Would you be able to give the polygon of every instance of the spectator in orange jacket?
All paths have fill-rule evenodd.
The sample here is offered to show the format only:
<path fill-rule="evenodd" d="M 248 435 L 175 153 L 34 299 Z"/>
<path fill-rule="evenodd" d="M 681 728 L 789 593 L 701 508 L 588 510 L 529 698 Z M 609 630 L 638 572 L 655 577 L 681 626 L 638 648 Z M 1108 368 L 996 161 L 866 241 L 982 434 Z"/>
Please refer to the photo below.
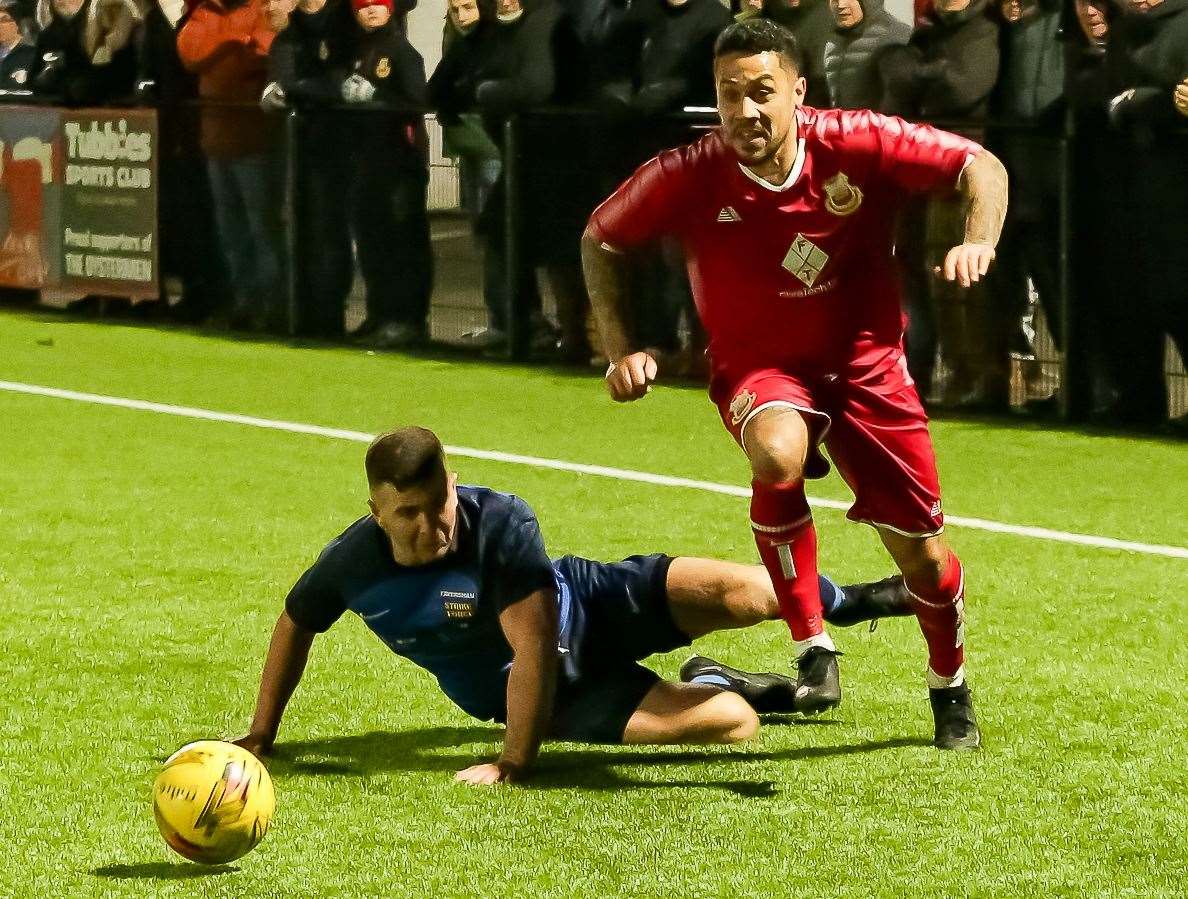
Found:
<path fill-rule="evenodd" d="M 281 267 L 279 249 L 280 167 L 272 156 L 277 144 L 276 120 L 266 116 L 258 107 L 267 79 L 268 53 L 275 35 L 286 20 L 291 0 L 202 0 L 178 34 L 178 52 L 184 67 L 198 75 L 198 97 L 208 105 L 203 109 L 201 146 L 206 155 L 215 203 L 220 245 L 234 288 L 229 322 L 233 328 L 261 328 L 277 322 L 282 311 L 276 304 L 281 295 Z"/>

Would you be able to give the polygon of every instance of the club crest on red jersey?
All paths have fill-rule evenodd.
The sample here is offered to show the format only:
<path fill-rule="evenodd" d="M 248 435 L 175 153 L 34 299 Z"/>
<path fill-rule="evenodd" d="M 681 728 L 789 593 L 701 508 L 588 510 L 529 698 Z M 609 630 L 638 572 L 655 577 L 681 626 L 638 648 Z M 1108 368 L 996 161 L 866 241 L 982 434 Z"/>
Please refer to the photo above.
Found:
<path fill-rule="evenodd" d="M 729 407 L 733 425 L 737 426 L 742 422 L 755 403 L 756 397 L 755 393 L 744 388 L 734 397 Z"/>
<path fill-rule="evenodd" d="M 782 263 L 783 267 L 810 288 L 814 285 L 830 258 L 827 254 L 802 234 L 798 234 L 792 243 Z"/>
<path fill-rule="evenodd" d="M 831 213 L 838 216 L 848 216 L 856 212 L 863 202 L 863 193 L 858 187 L 850 183 L 847 174 L 840 172 L 823 184 L 826 194 L 825 208 Z"/>

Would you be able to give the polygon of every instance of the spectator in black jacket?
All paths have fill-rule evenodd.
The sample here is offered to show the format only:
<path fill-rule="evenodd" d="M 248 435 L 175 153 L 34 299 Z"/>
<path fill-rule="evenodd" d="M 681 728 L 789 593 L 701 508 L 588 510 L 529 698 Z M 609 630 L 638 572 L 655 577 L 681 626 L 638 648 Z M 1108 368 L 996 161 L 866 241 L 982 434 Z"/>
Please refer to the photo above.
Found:
<path fill-rule="evenodd" d="M 37 55 L 34 47 L 23 41 L 21 31 L 16 18 L 16 0 L 7 0 L 0 4 L 0 91 L 11 91 L 24 94 L 31 91 L 31 80 L 37 69 Z"/>
<path fill-rule="evenodd" d="M 829 91 L 829 100 L 832 107 L 848 109 L 880 109 L 883 99 L 883 84 L 879 66 L 881 57 L 890 47 L 906 45 L 912 28 L 885 11 L 882 0 L 828 0 L 836 26 L 834 34 L 826 41 L 824 52 L 824 72 Z"/>
<path fill-rule="evenodd" d="M 0 99 L 4 102 L 17 102 L 29 95 L 31 87 L 31 80 L 37 69 L 37 56 L 34 48 L 23 41 L 18 18 L 20 11 L 15 0 L 3 0 L 0 4 Z M 0 302 L 26 305 L 36 303 L 39 297 L 38 291 L 34 289 L 0 287 Z"/>
<path fill-rule="evenodd" d="M 718 35 L 732 20 L 730 13 L 718 0 L 637 0 L 603 50 L 605 57 L 613 66 L 599 92 L 604 102 L 650 116 L 679 109 L 686 105 L 709 106 L 714 105 L 715 91 L 712 75 L 713 44 Z"/>
<path fill-rule="evenodd" d="M 476 80 L 485 63 L 484 55 L 490 48 L 495 18 L 494 5 L 476 0 L 449 0 L 443 35 L 443 55 L 428 84 L 430 103 L 443 130 L 443 152 L 458 161 L 461 206 L 473 217 L 482 209 L 502 169 L 499 154 L 474 113 Z"/>
<path fill-rule="evenodd" d="M 182 65 L 177 52 L 177 33 L 189 15 L 183 0 L 159 0 L 147 8 L 137 54 L 136 98 L 139 104 L 158 107 L 159 252 L 162 274 L 180 278 L 182 289 L 181 301 L 170 309 L 158 307 L 159 312 L 185 322 L 198 322 L 210 316 L 230 292 L 216 233 L 214 203 L 205 159 L 201 149 L 199 112 L 192 104 L 197 98 L 197 78 Z"/>
<path fill-rule="evenodd" d="M 422 118 L 429 106 L 423 60 L 402 32 L 401 23 L 393 18 L 393 0 L 352 0 L 357 24 L 347 75 L 340 84 L 341 97 L 349 104 L 360 104 L 360 111 L 351 114 L 347 131 L 351 147 L 350 161 L 354 174 L 352 217 L 361 270 L 366 284 L 367 316 L 357 335 L 378 347 L 391 348 L 410 346 L 425 339 L 432 280 L 432 255 L 426 206 L 428 175 L 427 141 Z"/>
<path fill-rule="evenodd" d="M 443 40 L 443 55 L 428 82 L 428 91 L 431 104 L 441 122 L 447 125 L 456 123 L 460 114 L 477 109 L 476 93 L 478 80 L 487 69 L 489 56 L 492 51 L 496 21 L 494 8 L 489 6 L 485 8 L 476 0 L 449 0 Z"/>
<path fill-rule="evenodd" d="M 1126 293 L 1115 298 L 1112 336 L 1124 346 L 1118 357 L 1127 361 L 1119 370 L 1117 414 L 1137 423 L 1154 424 L 1167 418 L 1167 396 L 1162 363 L 1164 334 L 1172 338 L 1182 357 L 1188 356 L 1188 219 L 1188 179 L 1185 175 L 1188 143 L 1184 128 L 1188 122 L 1177 106 L 1177 90 L 1188 77 L 1188 0 L 1144 0 L 1113 21 L 1107 47 L 1107 69 L 1110 95 L 1108 112 L 1122 142 L 1125 164 L 1115 166 L 1116 177 L 1122 180 L 1125 201 L 1119 230 L 1125 239 L 1119 240 L 1113 262 L 1125 276 Z"/>
<path fill-rule="evenodd" d="M 764 0 L 764 16 L 793 31 L 801 50 L 803 67 L 801 71 L 807 81 L 806 103 L 811 106 L 823 107 L 829 105 L 829 96 L 824 71 L 825 45 L 834 34 L 835 24 L 828 0 Z"/>
<path fill-rule="evenodd" d="M 995 267 L 990 279 L 992 326 L 1024 355 L 1035 357 L 1029 333 L 1019 326 L 1030 309 L 1029 278 L 1037 293 L 1050 331 L 1058 348 L 1063 347 L 1061 290 L 1059 271 L 1061 148 L 1060 137 L 1064 115 L 1064 53 L 1059 0 L 1000 0 L 1002 68 L 992 105 L 996 117 L 1011 124 L 993 133 L 988 141 L 1009 170 L 1011 199 Z"/>
<path fill-rule="evenodd" d="M 885 53 L 881 66 L 888 94 L 887 101 L 895 112 L 911 116 L 980 119 L 986 116 L 992 91 L 997 81 L 1000 63 L 998 28 L 987 15 L 987 0 L 938 0 L 932 13 L 913 32 L 908 45 Z"/>
<path fill-rule="evenodd" d="M 142 17 L 132 0 L 39 0 L 37 17 L 41 30 L 37 39 L 37 53 L 43 67 L 35 79 L 34 91 L 38 94 L 69 105 L 94 105 L 132 98 L 136 73 L 136 53 L 131 39 Z"/>
<path fill-rule="evenodd" d="M 571 101 L 582 94 L 583 60 L 573 23 L 554 0 L 498 0 L 492 18 L 467 26 L 466 33 L 452 41 L 430 84 L 436 106 L 450 121 L 464 111 L 480 116 L 487 136 L 502 153 L 505 123 L 511 115 L 552 104 Z M 506 243 L 506 164 L 488 196 L 475 226 L 484 244 L 484 292 L 489 324 L 465 335 L 472 346 L 488 349 L 504 348 L 512 326 L 534 353 L 553 355 L 557 348 L 557 329 L 544 317 L 534 268 L 542 264 L 550 269 L 559 303 L 567 310 L 581 309 L 583 300 L 574 290 L 581 285 L 577 240 L 570 240 L 558 206 L 574 191 L 557 191 L 558 177 L 544 164 L 557 162 L 560 154 L 531 153 L 532 165 L 520 167 L 520 211 L 524 226 L 514 288 L 510 290 Z M 576 237 L 580 237 L 581 225 L 575 220 Z M 513 307 L 517 315 L 513 322 L 508 313 Z"/>
<path fill-rule="evenodd" d="M 595 167 L 610 176 L 604 185 L 603 197 L 629 173 L 662 148 L 690 139 L 686 130 L 660 118 L 687 106 L 711 107 L 716 103 L 713 75 L 713 45 L 718 35 L 734 18 L 718 0 L 637 0 L 599 54 L 603 80 L 598 91 L 600 104 L 616 117 L 599 139 L 605 151 Z M 668 243 L 661 252 L 640 254 L 632 263 L 639 290 L 653 299 L 636 310 L 635 338 L 655 353 L 673 354 L 679 350 L 678 325 L 682 309 L 689 309 L 689 321 L 696 321 L 679 247 Z"/>
<path fill-rule="evenodd" d="M 1126 378 L 1130 362 L 1124 343 L 1113 335 L 1126 327 L 1125 322 L 1112 322 L 1110 316 L 1117 317 L 1118 297 L 1129 293 L 1128 274 L 1120 273 L 1114 259 L 1125 195 L 1117 164 L 1128 152 L 1120 134 L 1108 124 L 1107 106 L 1112 95 L 1105 63 L 1106 40 L 1114 17 L 1121 12 L 1111 0 L 1076 0 L 1071 8 L 1066 8 L 1062 29 L 1065 37 L 1066 94 L 1076 135 L 1092 135 L 1092 139 L 1074 140 L 1071 146 L 1071 232 L 1075 237 L 1069 246 L 1072 289 L 1077 311 L 1070 323 L 1076 332 L 1069 339 L 1071 350 L 1086 353 L 1092 376 L 1087 384 L 1063 385 L 1077 414 L 1090 413 L 1096 417 L 1114 417 L 1120 412 L 1118 384 Z M 1093 185 L 1093 189 L 1079 189 L 1075 185 Z"/>
<path fill-rule="evenodd" d="M 301 107 L 293 159 L 298 178 L 295 202 L 298 253 L 295 333 L 330 338 L 341 336 L 344 329 L 344 308 L 353 280 L 350 204 L 343 202 L 343 186 L 352 182 L 350 136 L 353 119 L 333 109 L 341 103 L 342 70 L 348 65 L 355 27 L 348 0 L 299 0 L 269 49 L 269 83 L 261 101 L 265 108 L 283 109 L 290 105 Z"/>
<path fill-rule="evenodd" d="M 961 225 L 960 202 L 935 198 L 928 203 L 921 241 L 920 213 L 906 215 L 897 252 L 906 271 L 905 296 L 909 313 L 908 362 L 923 394 L 929 391 L 937 336 L 949 374 L 941 399 L 946 405 L 974 408 L 1002 409 L 1009 400 L 1009 351 L 1005 335 L 991 327 L 993 321 L 984 282 L 964 291 L 925 274 L 943 260 L 944 245 Z M 879 62 L 885 81 L 884 109 L 908 117 L 965 121 L 971 125 L 956 129 L 977 140 L 984 139 L 979 123 L 985 120 L 998 75 L 1000 57 L 998 27 L 987 15 L 987 0 L 937 0 L 934 9 L 914 31 L 907 46 L 888 49 Z"/>

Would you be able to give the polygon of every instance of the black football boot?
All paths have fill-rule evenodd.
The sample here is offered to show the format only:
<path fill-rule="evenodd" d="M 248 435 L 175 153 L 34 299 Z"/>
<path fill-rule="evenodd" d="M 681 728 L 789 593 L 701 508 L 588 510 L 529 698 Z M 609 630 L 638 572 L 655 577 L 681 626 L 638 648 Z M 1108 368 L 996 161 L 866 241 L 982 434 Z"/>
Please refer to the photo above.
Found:
<path fill-rule="evenodd" d="M 930 701 L 934 717 L 935 727 L 934 745 L 941 750 L 974 750 L 980 747 L 980 733 L 974 712 L 971 692 L 966 684 L 954 687 L 930 689 Z"/>
<path fill-rule="evenodd" d="M 870 620 L 872 632 L 880 618 L 914 615 L 910 594 L 905 585 L 902 575 L 896 575 L 879 581 L 849 585 L 841 587 L 844 597 L 843 601 L 825 617 L 829 624 L 846 627 Z"/>
<path fill-rule="evenodd" d="M 795 695 L 796 710 L 805 714 L 814 715 L 837 707 L 841 700 L 840 678 L 837 661 L 839 652 L 818 646 L 810 646 L 795 660 L 798 671 Z"/>
<path fill-rule="evenodd" d="M 796 713 L 795 692 L 796 682 L 791 678 L 783 675 L 767 673 L 750 673 L 725 665 L 706 657 L 693 656 L 682 665 L 679 675 L 681 681 L 711 684 L 740 695 L 760 714 Z"/>

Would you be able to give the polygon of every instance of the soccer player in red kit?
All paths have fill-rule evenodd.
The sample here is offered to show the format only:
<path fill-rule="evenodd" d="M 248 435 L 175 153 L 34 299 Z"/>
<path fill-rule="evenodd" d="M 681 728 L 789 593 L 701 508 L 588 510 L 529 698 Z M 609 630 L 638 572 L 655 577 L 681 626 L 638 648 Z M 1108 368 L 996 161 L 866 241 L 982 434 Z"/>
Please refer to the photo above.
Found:
<path fill-rule="evenodd" d="M 628 298 L 624 254 L 667 234 L 683 242 L 695 302 L 709 338 L 712 400 L 753 467 L 751 518 L 754 537 L 797 647 L 797 709 L 815 713 L 838 705 L 841 694 L 835 646 L 824 629 L 817 583 L 817 540 L 803 482 L 828 472 L 821 443 L 856 496 L 848 517 L 873 525 L 905 577 L 928 648 L 927 680 L 935 722 L 935 745 L 948 749 L 977 748 L 980 737 L 963 668 L 963 567 L 944 541 L 938 476 L 925 414 L 907 369 L 902 346 L 903 319 L 892 245 L 895 214 L 905 194 L 959 190 L 967 199 L 964 243 L 948 252 L 942 276 L 967 286 L 987 273 L 1005 216 L 1007 175 L 999 161 L 971 140 L 867 111 L 816 110 L 801 105 L 806 89 L 794 36 L 769 20 L 753 19 L 727 27 L 717 41 L 714 64 L 721 127 L 690 146 L 662 153 L 642 167 L 594 212 L 582 241 L 588 288 L 611 365 L 605 381 L 614 400 L 643 398 L 657 374 L 656 359 L 631 347 L 624 314 Z"/>

